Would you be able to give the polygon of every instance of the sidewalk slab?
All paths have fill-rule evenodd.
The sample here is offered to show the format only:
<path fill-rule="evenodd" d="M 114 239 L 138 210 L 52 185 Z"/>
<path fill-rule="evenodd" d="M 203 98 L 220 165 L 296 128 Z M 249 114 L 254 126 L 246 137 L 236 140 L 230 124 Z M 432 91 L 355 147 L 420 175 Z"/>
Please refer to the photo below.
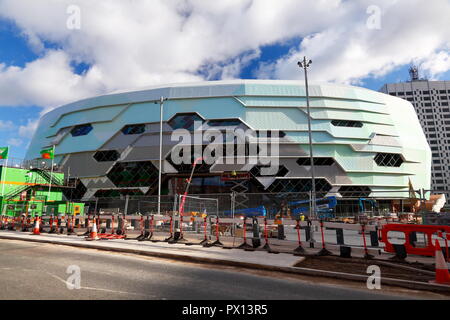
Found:
<path fill-rule="evenodd" d="M 140 254 L 149 253 L 155 256 L 164 257 L 176 256 L 188 260 L 192 260 L 192 258 L 201 258 L 213 260 L 223 260 L 249 264 L 279 267 L 289 267 L 300 261 L 303 258 L 285 253 L 273 254 L 263 251 L 246 251 L 239 249 L 224 249 L 220 247 L 210 247 L 206 248 L 199 245 L 188 246 L 183 243 L 170 244 L 166 242 L 158 242 L 130 240 L 117 239 L 90 241 L 86 241 L 84 237 L 73 235 L 43 234 L 39 235 L 33 235 L 28 233 L 9 231 L 0 231 L 0 238 L 45 242 L 57 244 L 108 250 L 115 251 L 126 251 Z"/>

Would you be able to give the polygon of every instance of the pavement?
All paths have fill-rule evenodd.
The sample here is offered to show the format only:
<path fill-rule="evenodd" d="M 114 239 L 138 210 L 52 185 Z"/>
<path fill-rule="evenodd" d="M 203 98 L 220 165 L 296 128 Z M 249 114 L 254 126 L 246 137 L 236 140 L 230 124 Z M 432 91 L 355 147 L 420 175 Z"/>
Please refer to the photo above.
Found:
<path fill-rule="evenodd" d="M 166 242 L 156 242 L 118 239 L 91 241 L 86 241 L 85 237 L 74 235 L 47 234 L 33 235 L 27 232 L 0 230 L 0 239 L 17 240 L 65 245 L 74 247 L 96 249 L 106 251 L 128 253 L 160 258 L 174 259 L 179 261 L 199 263 L 223 266 L 230 266 L 250 269 L 282 272 L 292 274 L 296 274 L 356 281 L 363 283 L 367 282 L 367 276 L 354 274 L 295 267 L 293 266 L 304 258 L 300 256 L 292 255 L 297 243 L 290 241 L 272 240 L 270 246 L 277 254 L 270 253 L 260 247 L 255 251 L 246 251 L 239 249 L 231 249 L 232 246 L 237 246 L 236 239 L 224 237 L 220 239 L 229 249 L 219 247 L 205 247 L 197 245 L 188 246 L 183 243 L 170 244 Z M 382 284 L 395 286 L 418 290 L 430 290 L 438 292 L 450 292 L 450 286 L 394 279 L 383 277 L 381 279 Z M 202 235 L 189 234 L 189 242 L 199 244 Z M 304 246 L 309 254 L 317 253 L 321 249 L 321 245 L 317 245 L 314 249 Z M 156 239 L 164 239 L 168 235 L 160 234 L 155 236 Z M 336 256 L 339 252 L 327 245 Z M 385 254 L 385 259 L 393 255 Z M 363 253 L 360 247 L 360 257 Z M 384 256 L 380 254 L 377 258 Z M 195 239 L 196 235 L 200 239 Z"/>
<path fill-rule="evenodd" d="M 91 300 L 100 299 L 139 299 L 166 300 L 179 299 L 184 300 L 223 299 L 246 300 L 278 300 L 337 299 L 341 300 L 362 299 L 375 300 L 379 299 L 434 298 L 440 297 L 417 292 L 392 292 L 384 290 L 369 290 L 360 285 L 356 287 L 347 287 L 336 283 L 325 284 L 316 279 L 312 281 L 262 274 L 255 271 L 232 268 L 213 268 L 207 265 L 199 265 L 156 258 L 41 243 L 0 239 L 0 299 L 37 299 L 41 300 L 52 299 L 74 300 L 83 299 Z M 72 274 L 67 272 L 69 266 L 79 268 L 80 272 L 80 290 L 67 285 Z M 209 247 L 208 252 L 219 256 L 226 255 L 233 251 Z M 152 250 L 163 248 L 170 250 L 170 245 L 152 244 L 140 244 Z M 298 258 L 286 257 L 280 254 L 274 256 L 285 262 L 293 261 Z M 183 248 L 184 252 L 192 254 L 192 249 Z M 49 235 L 44 238 L 58 238 L 63 237 Z M 252 252 L 255 256 L 249 260 L 259 256 L 259 252 Z M 266 257 L 272 256 L 264 252 Z"/>

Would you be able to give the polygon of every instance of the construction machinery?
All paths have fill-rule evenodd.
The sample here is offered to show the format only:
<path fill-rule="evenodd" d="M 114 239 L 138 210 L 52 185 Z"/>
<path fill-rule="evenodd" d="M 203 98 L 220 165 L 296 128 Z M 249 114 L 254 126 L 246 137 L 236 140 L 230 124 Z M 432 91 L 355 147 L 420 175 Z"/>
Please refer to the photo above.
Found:
<path fill-rule="evenodd" d="M 316 199 L 316 206 L 317 214 L 319 219 L 330 219 L 335 217 L 334 213 L 334 209 L 337 204 L 337 200 L 335 196 L 332 196 L 323 198 Z M 295 216 L 308 215 L 310 211 L 311 204 L 311 200 L 302 200 L 298 201 L 293 201 L 288 203 L 289 206 L 294 207 L 291 211 L 291 214 Z"/>

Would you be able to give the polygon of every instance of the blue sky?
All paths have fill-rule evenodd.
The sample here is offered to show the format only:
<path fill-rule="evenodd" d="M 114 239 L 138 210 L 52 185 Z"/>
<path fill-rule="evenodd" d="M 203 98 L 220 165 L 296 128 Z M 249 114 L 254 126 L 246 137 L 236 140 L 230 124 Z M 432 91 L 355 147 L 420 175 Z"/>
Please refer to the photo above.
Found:
<path fill-rule="evenodd" d="M 308 10 L 300 10 L 299 0 L 284 0 L 273 7 L 273 2 L 266 0 L 247 2 L 224 1 L 220 5 L 193 0 L 168 2 L 159 0 L 120 2 L 76 0 L 62 0 L 57 3 L 47 0 L 32 2 L 20 0 L 0 0 L 0 146 L 11 145 L 11 157 L 23 158 L 33 131 L 42 112 L 78 99 L 115 90 L 164 83 L 237 78 L 303 79 L 303 73 L 295 64 L 305 54 L 313 60 L 309 73 L 312 80 L 352 84 L 376 90 L 386 83 L 408 80 L 408 67 L 413 63 L 419 65 L 423 75 L 436 79 L 450 79 L 450 33 L 447 19 L 450 14 L 450 3 L 446 0 L 436 0 L 431 3 L 420 0 L 342 2 L 335 0 L 335 8 L 317 1 L 301 0 L 302 7 L 308 6 Z M 80 7 L 82 27 L 72 30 L 65 25 L 70 16 L 66 10 L 73 2 Z M 380 27 L 374 29 L 367 25 L 367 8 L 372 2 L 379 3 L 381 15 Z M 408 18 L 414 12 L 415 19 Z"/>

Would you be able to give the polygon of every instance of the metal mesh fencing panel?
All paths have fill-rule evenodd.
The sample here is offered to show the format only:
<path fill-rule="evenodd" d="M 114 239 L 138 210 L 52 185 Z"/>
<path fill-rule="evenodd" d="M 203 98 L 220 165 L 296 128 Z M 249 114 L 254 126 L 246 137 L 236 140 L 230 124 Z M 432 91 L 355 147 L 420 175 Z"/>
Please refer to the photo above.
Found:
<path fill-rule="evenodd" d="M 219 209 L 218 198 L 211 198 L 192 196 L 186 196 L 180 195 L 177 202 L 177 206 L 181 206 L 183 203 L 183 216 L 200 216 L 204 213 L 208 215 L 218 215 Z"/>

